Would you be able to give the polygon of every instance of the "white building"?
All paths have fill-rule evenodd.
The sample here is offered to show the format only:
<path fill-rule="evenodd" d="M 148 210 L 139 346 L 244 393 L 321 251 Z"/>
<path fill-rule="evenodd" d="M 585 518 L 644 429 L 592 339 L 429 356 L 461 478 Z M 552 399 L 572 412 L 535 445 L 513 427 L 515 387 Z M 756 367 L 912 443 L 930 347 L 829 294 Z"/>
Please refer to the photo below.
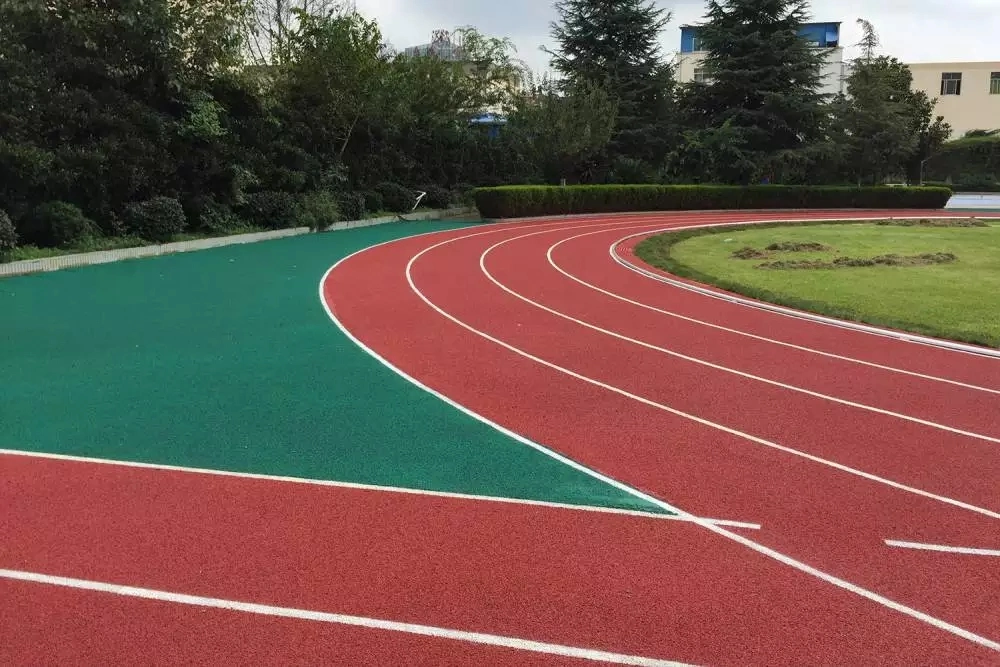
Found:
<path fill-rule="evenodd" d="M 840 45 L 840 21 L 826 23 L 809 23 L 801 25 L 800 34 L 816 48 L 823 49 L 826 61 L 823 67 L 823 83 L 821 92 L 833 95 L 838 93 L 845 92 L 846 86 L 845 80 L 848 73 L 849 64 L 844 59 L 844 50 Z M 697 34 L 699 27 L 687 25 L 681 27 L 681 48 L 676 60 L 677 69 L 676 74 L 678 82 L 704 81 L 709 77 L 702 64 L 707 51 L 703 49 Z"/>

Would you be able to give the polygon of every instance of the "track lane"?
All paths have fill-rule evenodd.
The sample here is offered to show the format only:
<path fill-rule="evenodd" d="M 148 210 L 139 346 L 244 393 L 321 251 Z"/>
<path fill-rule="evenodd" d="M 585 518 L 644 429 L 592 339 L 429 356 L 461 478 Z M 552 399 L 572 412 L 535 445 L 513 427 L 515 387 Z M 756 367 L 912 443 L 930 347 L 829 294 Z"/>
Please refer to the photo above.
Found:
<path fill-rule="evenodd" d="M 495 301 L 504 305 L 488 309 L 450 306 L 446 290 L 429 285 L 428 296 L 460 319 L 534 354 L 640 396 L 735 429 L 894 480 L 1000 512 L 1000 443 L 981 440 L 793 391 L 665 354 L 587 327 L 522 302 Z M 592 292 L 558 274 L 544 259 L 544 243 L 532 248 L 536 235 L 497 246 L 485 257 L 486 268 L 500 284 L 557 311 L 580 310 L 588 318 L 597 318 L 610 332 L 639 339 L 655 337 L 659 322 L 635 307 Z M 437 249 L 426 259 L 453 267 L 453 279 L 485 295 L 497 290 L 497 286 L 475 274 L 481 272 L 478 257 L 501 241 L 484 237 L 460 241 Z M 532 335 L 538 328 L 561 339 L 557 347 Z M 532 327 L 516 326 L 527 318 L 534 318 Z M 990 413 L 1000 415 L 1000 401 L 995 401 Z M 899 391 L 898 386 L 882 385 L 884 392 Z M 705 332 L 704 338 L 710 345 L 714 336 Z M 414 267 L 414 279 L 419 278 L 420 265 Z"/>
<path fill-rule="evenodd" d="M 672 286 L 619 266 L 619 274 L 610 285 L 625 286 L 626 294 L 634 290 L 648 300 L 650 305 L 725 326 L 732 322 L 739 322 L 738 328 L 749 333 L 884 365 L 1000 390 L 1000 362 L 994 359 L 852 330 L 750 307 Z M 610 256 L 612 249 L 627 260 L 645 269 L 691 285 L 705 286 L 667 273 L 646 264 L 634 255 L 634 248 L 644 237 L 628 238 L 623 234 L 621 242 L 603 250 Z M 649 290 L 648 281 L 660 287 L 656 292 Z M 726 296 L 730 293 L 712 288 L 713 293 Z"/>
<path fill-rule="evenodd" d="M 870 510 L 872 526 L 912 527 L 912 514 L 931 516 L 931 525 L 922 524 L 919 529 L 953 538 L 989 529 L 972 518 L 938 512 L 934 503 L 911 505 L 907 511 L 884 511 L 888 500 L 881 489 L 859 488 L 849 481 L 837 501 L 831 497 L 845 484 L 842 478 L 819 475 L 797 462 L 718 437 L 663 415 L 643 415 L 640 425 L 635 422 L 636 406 L 582 386 L 568 392 L 552 374 L 523 369 L 533 380 L 510 378 L 507 373 L 523 364 L 478 343 L 447 338 L 448 326 L 420 323 L 421 330 L 431 332 L 427 341 L 410 338 L 401 345 L 395 339 L 392 322 L 371 319 L 379 309 L 395 312 L 414 325 L 420 316 L 420 308 L 407 307 L 391 281 L 399 279 L 397 264 L 405 259 L 407 249 L 418 248 L 415 243 L 407 248 L 388 248 L 355 269 L 381 288 L 347 304 L 336 298 L 338 277 L 348 283 L 348 273 L 331 275 L 326 289 L 339 316 L 349 325 L 367 319 L 361 333 L 371 345 L 438 389 L 451 388 L 450 395 L 463 395 L 462 402 L 478 412 L 519 426 L 518 430 L 567 453 L 625 481 L 633 481 L 636 469 L 644 472 L 638 485 L 645 490 L 669 490 L 669 499 L 695 511 L 709 505 L 763 509 L 769 521 L 774 520 L 801 531 L 803 521 L 816 528 L 815 546 L 833 560 L 851 563 L 846 569 L 861 568 L 872 582 L 899 576 L 881 554 L 855 553 L 853 548 L 870 536 L 853 537 L 859 527 L 850 513 Z M 908 574 L 906 582 L 892 581 L 897 591 L 910 593 L 938 608 L 935 593 L 951 600 L 944 605 L 963 618 L 988 629 L 994 621 L 961 612 L 961 596 L 929 568 Z M 485 296 L 476 284 L 463 284 L 461 291 L 455 290 L 456 280 L 441 263 L 427 265 L 442 290 L 452 292 L 451 300 L 482 308 Z M 788 497 L 766 491 L 785 485 L 789 476 L 803 480 L 800 485 L 792 483 L 792 496 L 800 490 L 811 501 L 789 511 Z M 493 395 L 482 386 L 481 368 L 491 369 L 487 381 L 500 384 Z M 532 327 L 532 336 L 562 339 L 544 327 Z M 451 356 L 443 359 L 436 342 L 452 341 Z M 972 578 L 989 575 L 974 565 L 964 573 Z M 492 297 L 487 302 L 498 318 L 506 316 Z M 665 451 L 663 438 L 675 438 L 672 451 Z M 746 470 L 755 470 L 753 486 L 748 488 Z M 462 373 L 470 363 L 480 369 L 480 373 Z M 706 499 L 707 488 L 718 489 L 718 496 Z M 704 461 L 705 452 L 715 450 L 710 461 Z M 551 423 L 553 414 L 558 416 L 555 429 Z M 531 386 L 546 387 L 541 394 Z"/>
<path fill-rule="evenodd" d="M 610 242 L 620 237 L 621 228 L 603 231 L 554 232 L 516 242 L 533 261 L 538 252 L 546 256 L 542 261 L 592 292 L 588 298 L 560 305 L 589 318 L 604 315 L 603 305 L 613 302 L 619 313 L 623 304 L 629 307 L 629 324 L 644 332 L 643 340 L 721 365 L 870 406 L 898 412 L 996 437 L 1000 432 L 1000 389 L 991 389 L 991 365 L 986 358 L 980 366 L 984 373 L 979 385 L 961 385 L 949 378 L 916 376 L 890 367 L 883 368 L 860 364 L 848 358 L 838 358 L 743 334 L 742 323 L 736 319 L 711 326 L 713 300 L 704 300 L 702 312 L 690 320 L 664 302 L 662 291 L 679 290 L 647 280 L 636 280 L 636 275 L 612 260 L 605 252 Z M 605 316 L 593 321 L 608 329 L 612 322 Z M 651 305 L 660 301 L 667 308 Z"/>
<path fill-rule="evenodd" d="M 0 579 L 0 636 L 0 665 L 137 665 L 144 664 L 225 665 L 333 665 L 465 665 L 472 667 L 484 665 L 537 666 L 563 665 L 577 667 L 598 664 L 593 662 L 444 639 L 285 618 L 258 616 L 235 611 L 185 607 L 152 600 L 144 600 Z"/>
<path fill-rule="evenodd" d="M 892 612 L 741 549 L 693 525 L 631 516 L 595 514 L 584 519 L 567 510 L 286 484 L 268 481 L 21 457 L 1 457 L 4 540 L 0 545 L 0 567 L 264 604 L 375 617 L 697 663 L 820 664 L 839 661 L 959 661 L 965 664 L 985 663 L 994 653 Z M 154 647 L 169 642 L 198 618 L 207 626 L 190 638 L 232 646 L 226 630 L 261 634 L 288 632 L 305 643 L 301 650 L 281 642 L 263 652 L 320 651 L 313 659 L 328 664 L 341 646 L 323 647 L 342 633 L 207 609 L 191 614 L 176 607 L 0 581 L 0 587 L 40 613 L 35 631 L 76 642 L 102 622 L 106 634 L 119 627 L 123 642 L 143 633 Z M 492 655 L 453 641 L 454 649 L 382 633 L 367 636 L 386 645 L 369 648 L 378 664 L 397 663 L 391 657 L 410 648 L 418 655 L 454 655 L 455 664 L 466 664 L 469 655 L 492 661 Z M 172 654 L 185 662 L 216 656 L 212 648 L 181 641 Z M 357 633 L 346 633 L 344 650 L 351 656 L 364 649 Z M 27 618 L 17 612 L 1 617 L 17 634 Z M 17 640 L 17 656 L 26 655 L 31 645 Z M 54 649 L 73 652 L 61 641 Z"/>

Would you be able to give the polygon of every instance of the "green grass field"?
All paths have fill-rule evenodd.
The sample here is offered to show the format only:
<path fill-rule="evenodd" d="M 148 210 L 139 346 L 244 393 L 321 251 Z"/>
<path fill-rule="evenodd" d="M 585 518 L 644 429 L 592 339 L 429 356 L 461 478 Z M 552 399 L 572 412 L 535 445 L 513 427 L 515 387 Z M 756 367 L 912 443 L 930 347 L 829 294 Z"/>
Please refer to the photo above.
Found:
<path fill-rule="evenodd" d="M 989 226 L 964 228 L 882 226 L 874 224 L 837 224 L 774 226 L 761 228 L 664 234 L 645 241 L 636 249 L 641 259 L 659 268 L 751 297 L 827 315 L 1000 348 L 1000 222 L 991 220 Z M 838 257 L 869 258 L 889 254 L 914 256 L 926 253 L 953 253 L 958 261 L 932 265 L 819 268 L 759 268 L 764 262 L 804 260 L 830 262 Z M 823 244 L 829 250 L 806 252 L 765 251 L 768 245 L 786 242 Z M 732 253 L 747 246 L 767 253 L 767 258 L 736 259 Z"/>

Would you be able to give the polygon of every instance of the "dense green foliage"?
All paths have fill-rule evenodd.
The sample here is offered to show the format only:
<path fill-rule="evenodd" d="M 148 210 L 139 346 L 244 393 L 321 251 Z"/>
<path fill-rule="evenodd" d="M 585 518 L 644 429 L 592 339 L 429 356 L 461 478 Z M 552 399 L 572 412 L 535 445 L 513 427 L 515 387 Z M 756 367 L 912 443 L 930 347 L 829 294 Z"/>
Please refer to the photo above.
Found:
<path fill-rule="evenodd" d="M 712 0 L 703 26 L 712 81 L 678 87 L 659 46 L 670 16 L 649 0 L 558 0 L 551 65 L 562 78 L 537 81 L 515 57 L 511 43 L 465 27 L 455 32 L 459 62 L 430 56 L 404 57 L 386 45 L 377 24 L 334 0 L 119 0 L 22 0 L 0 4 L 0 206 L 9 216 L 21 243 L 67 248 L 168 240 L 179 233 L 212 234 L 303 225 L 316 228 L 382 211 L 409 212 L 421 190 L 427 207 L 468 200 L 472 187 L 523 184 L 612 184 L 754 183 L 808 184 L 876 183 L 920 171 L 926 156 L 934 154 L 940 139 L 927 99 L 898 99 L 910 77 L 904 65 L 872 54 L 845 97 L 827 102 L 817 93 L 819 53 L 795 34 L 808 9 L 803 0 Z M 965 173 L 942 156 L 926 164 L 936 180 L 958 180 Z M 500 127 L 470 122 L 487 111 L 505 118 Z M 977 179 L 997 172 L 990 160 L 974 169 Z"/>
<path fill-rule="evenodd" d="M 943 207 L 952 193 L 948 188 L 843 187 L 829 186 L 680 186 L 658 185 L 597 185 L 564 187 L 540 186 L 512 186 L 478 189 L 475 194 L 477 207 L 483 216 L 489 218 L 502 218 L 584 213 L 679 210 L 864 208 L 871 209 L 912 208 L 934 209 Z"/>
<path fill-rule="evenodd" d="M 924 179 L 938 181 L 950 181 L 956 190 L 981 191 L 1000 191 L 1000 136 L 987 134 L 982 136 L 969 136 L 945 143 L 939 151 L 926 161 Z"/>

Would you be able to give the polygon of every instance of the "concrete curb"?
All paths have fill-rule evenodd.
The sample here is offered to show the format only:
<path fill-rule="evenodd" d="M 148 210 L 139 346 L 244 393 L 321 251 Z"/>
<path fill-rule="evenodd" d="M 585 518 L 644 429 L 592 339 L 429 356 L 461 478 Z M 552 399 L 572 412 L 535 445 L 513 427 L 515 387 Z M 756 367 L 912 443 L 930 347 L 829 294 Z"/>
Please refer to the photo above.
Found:
<path fill-rule="evenodd" d="M 0 278 L 17 276 L 127 260 L 251 243 L 303 235 L 312 233 L 307 226 L 288 229 L 218 237 L 171 243 L 57 256 L 39 259 L 0 263 Z M 370 219 L 340 222 L 319 233 L 324 233 L 385 224 L 400 221 L 423 221 L 474 214 L 475 208 L 456 208 L 444 210 L 435 210 L 399 216 L 388 216 Z"/>

